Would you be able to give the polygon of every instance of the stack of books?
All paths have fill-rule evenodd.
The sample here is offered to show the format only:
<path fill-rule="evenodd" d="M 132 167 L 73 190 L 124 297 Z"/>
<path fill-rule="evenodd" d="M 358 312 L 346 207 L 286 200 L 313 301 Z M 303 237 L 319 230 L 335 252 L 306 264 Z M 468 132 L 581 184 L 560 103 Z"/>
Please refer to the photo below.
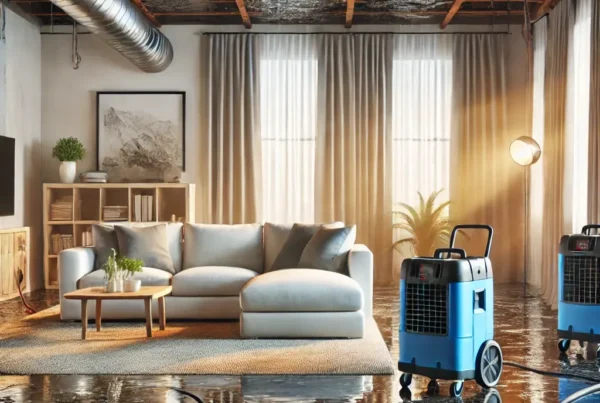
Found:
<path fill-rule="evenodd" d="M 80 174 L 80 181 L 83 183 L 107 183 L 107 174 L 106 172 L 98 171 L 90 171 L 92 172 L 87 172 Z"/>
<path fill-rule="evenodd" d="M 93 246 L 92 232 L 90 231 L 83 231 L 81 235 L 81 246 Z"/>
<path fill-rule="evenodd" d="M 134 202 L 134 218 L 136 222 L 146 222 L 153 221 L 153 196 L 139 195 L 135 195 Z"/>
<path fill-rule="evenodd" d="M 53 254 L 58 254 L 60 251 L 74 247 L 73 239 L 73 235 L 69 234 L 53 234 L 51 237 Z"/>
<path fill-rule="evenodd" d="M 103 221 L 120 221 L 128 219 L 128 206 L 104 206 L 103 211 Z"/>
<path fill-rule="evenodd" d="M 72 200 L 65 198 L 63 199 L 59 199 L 52 203 L 50 207 L 50 220 L 55 221 L 68 221 L 73 219 L 73 204 Z"/>

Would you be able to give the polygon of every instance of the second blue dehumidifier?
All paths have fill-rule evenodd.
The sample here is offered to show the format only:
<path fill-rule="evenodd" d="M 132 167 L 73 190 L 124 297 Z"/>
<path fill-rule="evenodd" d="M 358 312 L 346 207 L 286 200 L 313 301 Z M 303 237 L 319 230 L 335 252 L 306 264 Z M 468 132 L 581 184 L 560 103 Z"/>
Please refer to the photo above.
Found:
<path fill-rule="evenodd" d="M 493 280 L 492 266 L 489 257 L 494 229 L 488 225 L 458 225 L 451 231 L 450 248 L 438 249 L 433 257 L 418 257 L 406 259 L 402 262 L 400 288 L 399 351 L 398 369 L 402 372 L 400 382 L 403 390 L 408 390 L 413 373 L 431 378 L 428 389 L 437 389 L 436 379 L 453 380 L 450 391 L 451 396 L 461 396 L 463 389 L 463 381 L 473 379 L 484 388 L 494 387 L 498 382 L 501 374 L 503 361 L 501 347 L 494 341 Z M 484 229 L 489 233 L 484 257 L 468 256 L 464 249 L 453 248 L 457 233 L 463 229 Z M 456 254 L 460 258 L 451 258 Z"/>
<path fill-rule="evenodd" d="M 592 229 L 600 229 L 600 224 L 591 224 L 583 227 L 582 234 L 565 235 L 561 238 L 558 261 L 558 336 L 561 340 L 558 344 L 560 352 L 566 352 L 570 346 L 571 340 L 577 340 L 581 343 L 586 341 L 600 344 L 600 236 L 590 234 Z"/>

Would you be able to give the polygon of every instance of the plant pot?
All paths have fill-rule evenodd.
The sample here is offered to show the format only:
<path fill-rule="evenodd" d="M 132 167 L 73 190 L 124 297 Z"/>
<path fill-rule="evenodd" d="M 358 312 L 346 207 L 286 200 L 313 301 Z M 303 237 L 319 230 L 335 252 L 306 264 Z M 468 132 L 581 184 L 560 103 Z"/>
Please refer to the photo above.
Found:
<path fill-rule="evenodd" d="M 127 292 L 136 292 L 140 290 L 141 286 L 141 280 L 129 279 L 128 279 L 124 281 L 124 291 Z"/>
<path fill-rule="evenodd" d="M 123 292 L 123 279 L 118 279 L 117 278 L 116 283 L 117 292 Z"/>
<path fill-rule="evenodd" d="M 64 161 L 60 163 L 59 169 L 59 173 L 60 179 L 62 183 L 73 183 L 76 177 L 76 161 Z"/>
<path fill-rule="evenodd" d="M 110 280 L 106 282 L 106 286 L 105 291 L 108 293 L 114 293 L 119 292 L 118 289 L 118 283 L 116 279 L 114 280 Z"/>

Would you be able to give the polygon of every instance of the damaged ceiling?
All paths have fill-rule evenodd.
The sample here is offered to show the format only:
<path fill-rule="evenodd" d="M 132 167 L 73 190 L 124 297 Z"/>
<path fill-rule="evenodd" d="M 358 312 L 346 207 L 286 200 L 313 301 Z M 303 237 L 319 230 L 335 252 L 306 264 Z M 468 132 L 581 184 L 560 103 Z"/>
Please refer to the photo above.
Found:
<path fill-rule="evenodd" d="M 448 24 L 505 24 L 509 22 L 519 23 L 523 20 L 524 0 L 275 0 L 131 0 L 155 26 L 170 24 L 244 24 L 248 29 L 254 24 L 341 24 L 347 27 L 360 24 L 440 24 L 444 27 Z M 71 25 L 73 20 L 49 0 L 9 0 L 47 25 Z M 533 19 L 542 15 L 555 5 L 559 0 L 526 0 Z"/>

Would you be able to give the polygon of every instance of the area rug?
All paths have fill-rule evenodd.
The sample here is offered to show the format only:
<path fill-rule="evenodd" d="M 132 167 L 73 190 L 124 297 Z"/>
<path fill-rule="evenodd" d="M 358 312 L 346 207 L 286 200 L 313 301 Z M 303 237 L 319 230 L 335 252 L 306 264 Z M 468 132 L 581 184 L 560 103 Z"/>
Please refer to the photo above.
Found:
<path fill-rule="evenodd" d="M 81 340 L 81 326 L 79 322 L 60 322 L 58 307 L 53 307 L 17 322 L 0 325 L 0 373 L 24 375 L 35 374 L 186 374 L 209 375 L 292 375 L 325 374 L 368 375 L 388 375 L 394 373 L 394 363 L 376 324 L 372 318 L 367 321 L 365 338 L 361 339 L 334 339 L 330 340 L 314 339 L 241 339 L 239 335 L 239 323 L 234 321 L 168 322 L 166 331 L 159 331 L 156 324 L 153 338 L 145 338 L 145 325 L 141 322 L 105 322 L 101 332 L 96 332 L 91 321 L 86 340 Z"/>

